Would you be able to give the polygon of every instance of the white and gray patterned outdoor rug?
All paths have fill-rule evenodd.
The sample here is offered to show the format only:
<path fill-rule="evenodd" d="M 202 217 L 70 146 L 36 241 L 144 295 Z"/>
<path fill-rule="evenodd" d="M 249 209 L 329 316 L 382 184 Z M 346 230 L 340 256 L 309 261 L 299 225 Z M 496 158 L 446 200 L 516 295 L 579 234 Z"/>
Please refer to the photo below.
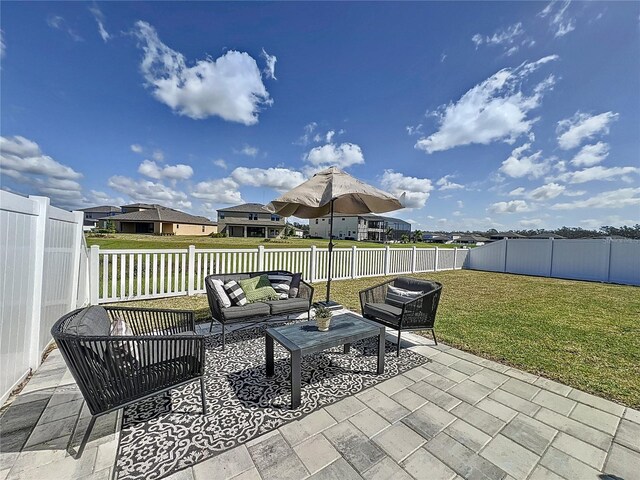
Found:
<path fill-rule="evenodd" d="M 206 381 L 207 415 L 201 415 L 200 386 L 198 381 L 143 401 L 125 409 L 115 471 L 115 479 L 158 479 L 193 465 L 307 415 L 312 412 L 424 363 L 426 358 L 409 350 L 403 349 L 398 359 L 395 354 L 396 345 L 387 341 L 384 375 L 376 375 L 377 355 L 377 337 L 353 343 L 350 354 L 344 354 L 341 347 L 316 354 L 302 357 L 302 375 L 301 406 L 293 411 L 290 407 L 289 354 L 276 343 L 275 348 L 275 377 L 265 377 L 265 344 L 263 326 L 237 331 L 227 335 L 226 351 L 221 351 L 218 337 L 212 337 L 207 349 Z"/>

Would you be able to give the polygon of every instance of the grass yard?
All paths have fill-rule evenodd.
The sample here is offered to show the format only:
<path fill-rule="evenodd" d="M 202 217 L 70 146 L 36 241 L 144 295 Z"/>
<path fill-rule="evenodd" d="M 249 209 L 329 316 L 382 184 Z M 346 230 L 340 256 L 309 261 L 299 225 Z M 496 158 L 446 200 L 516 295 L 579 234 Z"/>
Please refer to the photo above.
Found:
<path fill-rule="evenodd" d="M 255 248 L 261 245 L 267 248 L 308 248 L 313 245 L 326 248 L 329 240 L 321 239 L 303 239 L 299 238 L 279 239 L 271 239 L 267 240 L 260 238 L 213 238 L 206 236 L 164 236 L 133 234 L 112 234 L 105 237 L 99 237 L 87 236 L 87 242 L 88 246 L 97 245 L 105 249 L 149 249 L 172 248 L 188 248 L 189 245 L 193 245 L 197 248 Z M 360 248 L 384 248 L 383 244 L 371 242 L 362 242 L 347 240 L 334 240 L 335 248 L 349 248 L 355 245 Z M 392 248 L 417 246 L 423 248 L 429 247 L 452 248 L 458 245 L 432 244 L 421 242 L 406 244 L 387 244 Z"/>
<path fill-rule="evenodd" d="M 415 275 L 436 280 L 444 285 L 436 326 L 438 338 L 449 345 L 534 373 L 635 408 L 640 408 L 640 288 L 634 287 L 464 270 L 458 270 Z M 332 285 L 332 298 L 349 308 L 359 312 L 358 291 L 385 280 L 379 277 L 355 280 L 335 281 Z M 210 316 L 205 296 L 196 296 L 126 303 L 130 305 L 196 310 L 199 318 L 205 319 Z M 317 283 L 316 298 L 322 298 L 325 284 Z"/>

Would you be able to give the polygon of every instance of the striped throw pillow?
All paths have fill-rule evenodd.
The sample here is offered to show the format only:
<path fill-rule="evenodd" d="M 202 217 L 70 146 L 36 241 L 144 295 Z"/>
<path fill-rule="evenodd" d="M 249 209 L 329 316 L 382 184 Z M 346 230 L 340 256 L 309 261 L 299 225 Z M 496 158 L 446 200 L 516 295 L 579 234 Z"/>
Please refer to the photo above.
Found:
<path fill-rule="evenodd" d="M 400 288 L 396 287 L 390 285 L 387 290 L 386 298 L 385 299 L 385 303 L 401 308 L 404 304 L 409 302 L 413 300 L 424 293 L 421 291 L 413 291 Z"/>
<path fill-rule="evenodd" d="M 231 302 L 232 305 L 237 306 L 247 305 L 247 299 L 243 290 L 236 280 L 231 280 L 224 285 L 224 289 Z"/>
<path fill-rule="evenodd" d="M 287 299 L 289 296 L 290 287 L 292 280 L 292 276 L 283 274 L 268 274 L 268 278 L 270 282 L 272 287 L 279 295 L 279 299 Z"/>

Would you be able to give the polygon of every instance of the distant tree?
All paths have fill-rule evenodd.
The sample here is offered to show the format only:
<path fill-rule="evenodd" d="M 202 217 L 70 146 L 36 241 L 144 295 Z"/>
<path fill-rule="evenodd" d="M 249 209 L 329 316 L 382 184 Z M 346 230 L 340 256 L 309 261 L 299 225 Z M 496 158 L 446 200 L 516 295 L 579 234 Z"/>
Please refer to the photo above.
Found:
<path fill-rule="evenodd" d="M 414 243 L 418 242 L 422 242 L 423 240 L 424 233 L 420 230 L 415 230 L 413 233 L 413 241 Z"/>
<path fill-rule="evenodd" d="M 394 231 L 395 230 L 391 227 L 387 227 L 385 230 L 385 237 L 384 241 L 387 242 L 392 235 Z"/>
<path fill-rule="evenodd" d="M 402 234 L 401 237 L 401 243 L 409 243 L 409 235 L 405 234 Z"/>
<path fill-rule="evenodd" d="M 116 233 L 116 230 L 115 223 L 113 220 L 109 219 L 106 223 L 106 227 L 107 233 Z"/>
<path fill-rule="evenodd" d="M 598 236 L 602 235 L 602 233 L 598 231 L 594 230 L 588 230 L 578 227 L 568 227 L 564 226 L 552 232 L 557 234 L 570 239 L 579 238 Z"/>
<path fill-rule="evenodd" d="M 599 229 L 606 235 L 617 235 L 633 239 L 640 239 L 640 224 L 636 224 L 635 226 L 631 227 L 625 225 L 619 228 L 611 226 L 603 226 Z"/>
<path fill-rule="evenodd" d="M 293 226 L 302 230 L 308 233 L 309 231 L 309 224 L 302 224 L 298 222 L 293 222 Z"/>

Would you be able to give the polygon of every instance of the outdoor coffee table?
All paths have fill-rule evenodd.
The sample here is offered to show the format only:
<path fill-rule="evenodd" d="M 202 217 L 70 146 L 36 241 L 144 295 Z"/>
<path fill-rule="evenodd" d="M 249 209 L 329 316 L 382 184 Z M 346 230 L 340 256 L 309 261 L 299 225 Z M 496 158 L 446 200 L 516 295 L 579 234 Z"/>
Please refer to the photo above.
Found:
<path fill-rule="evenodd" d="M 266 377 L 274 376 L 274 340 L 281 344 L 291 355 L 291 409 L 299 408 L 301 401 L 301 357 L 344 344 L 344 353 L 349 353 L 351 344 L 357 340 L 378 336 L 378 346 L 377 374 L 382 374 L 384 370 L 385 340 L 385 327 L 350 313 L 346 313 L 333 316 L 329 330 L 325 332 L 318 331 L 315 321 L 310 321 L 266 329 Z"/>

